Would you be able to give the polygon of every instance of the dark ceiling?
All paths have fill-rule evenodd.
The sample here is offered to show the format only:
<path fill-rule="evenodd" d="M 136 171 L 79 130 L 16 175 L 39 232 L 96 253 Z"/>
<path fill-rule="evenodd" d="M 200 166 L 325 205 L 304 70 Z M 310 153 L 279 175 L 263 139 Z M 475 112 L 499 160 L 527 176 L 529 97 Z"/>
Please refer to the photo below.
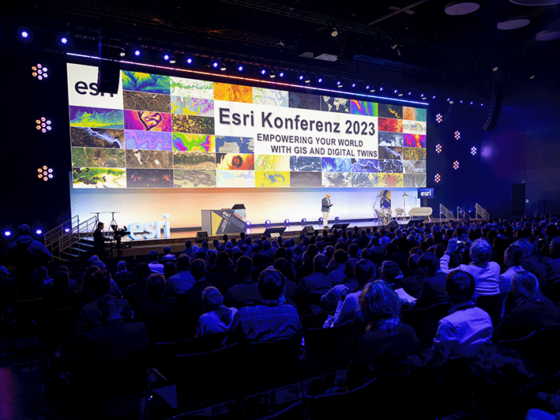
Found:
<path fill-rule="evenodd" d="M 535 34 L 560 17 L 560 6 L 536 7 L 518 6 L 507 0 L 478 0 L 482 7 L 474 13 L 463 16 L 449 16 L 443 11 L 449 0 L 347 0 L 343 1 L 321 0 L 193 0 L 189 1 L 169 0 L 132 1 L 128 0 L 41 0 L 32 2 L 4 0 L 5 25 L 23 25 L 53 33 L 67 32 L 74 39 L 76 48 L 89 40 L 93 46 L 101 28 L 102 36 L 120 41 L 124 46 L 140 45 L 155 52 L 168 51 L 193 54 L 203 57 L 217 57 L 226 61 L 239 61 L 301 71 L 333 78 L 344 77 L 366 83 L 372 78 L 381 82 L 405 83 L 411 88 L 488 95 L 498 85 L 505 89 L 535 73 L 540 77 L 558 77 L 560 40 L 545 42 L 535 41 Z M 522 15 L 532 22 L 524 28 L 510 31 L 497 30 L 497 22 Z M 301 57 L 304 52 L 318 54 L 322 52 L 333 53 L 339 57 L 336 63 Z M 339 33 L 334 39 L 331 34 L 334 27 Z M 499 72 L 491 71 L 493 66 L 499 66 Z"/>

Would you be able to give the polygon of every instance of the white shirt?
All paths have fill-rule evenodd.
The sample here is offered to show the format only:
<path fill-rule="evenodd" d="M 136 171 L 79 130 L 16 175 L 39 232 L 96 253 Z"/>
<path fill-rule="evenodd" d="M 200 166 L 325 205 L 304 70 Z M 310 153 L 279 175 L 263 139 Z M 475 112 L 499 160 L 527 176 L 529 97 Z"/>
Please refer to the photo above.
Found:
<path fill-rule="evenodd" d="M 228 332 L 229 329 L 233 320 L 234 315 L 237 313 L 237 309 L 233 307 L 228 309 L 232 310 L 231 311 L 231 316 L 230 321 L 227 325 L 221 320 L 219 315 L 217 311 L 212 311 L 201 315 L 198 321 L 197 328 L 197 336 L 204 335 L 204 334 L 223 333 Z"/>
<path fill-rule="evenodd" d="M 475 306 L 473 302 L 471 301 L 458 304 L 451 308 L 450 314 L 439 321 L 436 336 L 433 343 L 433 349 L 439 351 L 446 357 L 453 355 L 467 357 L 475 353 L 480 345 L 491 341 L 493 330 L 491 318 L 485 311 Z"/>
<path fill-rule="evenodd" d="M 470 273 L 473 277 L 475 281 L 475 295 L 494 295 L 499 294 L 500 288 L 499 289 L 500 266 L 495 262 L 488 262 L 485 268 L 483 268 L 472 263 L 467 265 L 463 264 L 456 268 L 450 269 L 449 270 L 448 265 L 450 258 L 449 254 L 444 254 L 440 261 L 441 271 L 447 273 L 456 270 L 461 270 Z"/>
<path fill-rule="evenodd" d="M 512 279 L 517 272 L 524 271 L 524 269 L 520 266 L 512 266 L 507 269 L 504 273 L 500 275 L 499 280 L 499 284 L 500 294 L 511 290 Z"/>

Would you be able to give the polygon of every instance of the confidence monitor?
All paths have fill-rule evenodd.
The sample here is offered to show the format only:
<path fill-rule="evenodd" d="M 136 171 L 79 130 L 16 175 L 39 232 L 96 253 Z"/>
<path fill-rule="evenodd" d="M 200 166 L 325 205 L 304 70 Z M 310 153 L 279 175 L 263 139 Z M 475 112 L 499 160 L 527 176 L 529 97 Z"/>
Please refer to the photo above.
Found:
<path fill-rule="evenodd" d="M 232 208 L 233 210 L 244 209 L 245 209 L 245 208 L 244 204 L 235 204 Z"/>
<path fill-rule="evenodd" d="M 271 235 L 274 234 L 278 234 L 278 236 L 281 236 L 284 232 L 286 228 L 284 227 L 278 227 L 274 228 L 266 228 L 266 229 L 263 234 L 268 238 L 271 238 Z"/>

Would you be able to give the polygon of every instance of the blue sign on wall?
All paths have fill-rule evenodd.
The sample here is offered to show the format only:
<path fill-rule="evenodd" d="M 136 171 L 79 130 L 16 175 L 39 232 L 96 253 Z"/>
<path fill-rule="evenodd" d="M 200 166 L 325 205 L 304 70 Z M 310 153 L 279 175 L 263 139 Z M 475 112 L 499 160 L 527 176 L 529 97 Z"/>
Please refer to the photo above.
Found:
<path fill-rule="evenodd" d="M 418 198 L 433 198 L 434 196 L 434 189 L 432 188 L 419 188 L 418 191 Z"/>

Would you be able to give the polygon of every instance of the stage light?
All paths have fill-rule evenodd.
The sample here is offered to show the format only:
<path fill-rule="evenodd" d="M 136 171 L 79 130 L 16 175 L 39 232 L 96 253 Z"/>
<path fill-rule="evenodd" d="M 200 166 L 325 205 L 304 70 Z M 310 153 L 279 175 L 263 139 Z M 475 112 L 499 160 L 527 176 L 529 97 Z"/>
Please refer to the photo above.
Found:
<path fill-rule="evenodd" d="M 399 92 L 398 91 L 396 88 L 394 91 L 395 94 Z"/>
<path fill-rule="evenodd" d="M 472 156 L 476 155 L 477 151 L 477 148 L 473 146 L 471 149 L 471 155 L 474 155 Z"/>
<path fill-rule="evenodd" d="M 302 76 L 301 74 L 299 77 L 299 80 L 303 80 L 304 78 L 303 74 Z"/>
<path fill-rule="evenodd" d="M 409 91 L 408 94 L 410 96 L 412 92 Z"/>
<path fill-rule="evenodd" d="M 60 40 L 61 43 L 65 45 L 68 43 L 68 39 L 66 37 L 62 37 Z"/>
<path fill-rule="evenodd" d="M 276 78 L 276 73 L 274 71 L 270 71 L 269 73 L 269 77 L 272 79 Z"/>
<path fill-rule="evenodd" d="M 455 131 L 454 136 L 456 140 L 459 140 L 461 135 L 460 136 L 460 132 L 459 131 Z"/>
<path fill-rule="evenodd" d="M 170 57 L 168 54 L 166 54 L 163 56 L 164 60 L 169 61 Z"/>
<path fill-rule="evenodd" d="M 481 107 L 485 106 L 483 105 L 485 104 L 481 103 Z"/>
<path fill-rule="evenodd" d="M 470 105 L 474 105 L 474 102 L 472 101 L 471 100 Z"/>
<path fill-rule="evenodd" d="M 379 90 L 382 91 L 383 91 L 383 87 L 380 87 Z"/>
<path fill-rule="evenodd" d="M 305 82 L 307 84 L 308 84 L 312 81 L 311 80 L 309 77 L 305 77 L 304 83 Z"/>
<path fill-rule="evenodd" d="M 4 236 L 8 237 L 11 236 L 11 231 L 7 230 L 4 232 Z"/>
<path fill-rule="evenodd" d="M 42 132 L 44 134 L 52 130 L 52 121 L 45 118 L 46 117 L 42 117 L 39 119 L 35 120 L 36 128 L 37 130 Z"/>
<path fill-rule="evenodd" d="M 41 235 L 43 233 L 41 229 L 38 229 L 34 232 L 38 235 Z"/>
<path fill-rule="evenodd" d="M 341 219 L 338 217 L 339 216 L 335 217 L 335 221 L 337 222 Z"/>
<path fill-rule="evenodd" d="M 459 168 L 459 161 L 454 161 L 453 164 L 453 168 L 454 170 L 458 170 Z"/>
<path fill-rule="evenodd" d="M 176 62 L 176 58 L 172 55 L 169 56 L 169 61 L 171 64 L 175 64 Z"/>
<path fill-rule="evenodd" d="M 338 88 L 342 88 L 343 86 L 342 82 L 341 81 L 337 81 L 337 84 Z"/>
<path fill-rule="evenodd" d="M 192 64 L 193 61 L 192 58 L 190 58 L 190 57 L 186 59 L 187 64 Z"/>
<path fill-rule="evenodd" d="M 289 225 L 290 222 L 289 219 L 285 219 L 284 223 L 286 224 L 284 225 Z"/>
<path fill-rule="evenodd" d="M 219 64 L 218 62 L 213 62 L 212 66 L 215 68 L 218 68 Z"/>
<path fill-rule="evenodd" d="M 434 180 L 437 184 L 438 183 L 441 181 L 441 177 L 440 174 L 436 174 L 434 178 Z"/>
<path fill-rule="evenodd" d="M 279 75 L 279 77 L 284 77 L 284 72 L 280 72 Z"/>
<path fill-rule="evenodd" d="M 499 67 L 496 65 L 492 67 L 492 70 L 495 72 L 499 70 Z"/>
<path fill-rule="evenodd" d="M 125 48 L 121 47 L 119 47 L 119 55 L 120 57 L 124 57 L 126 56 L 126 52 Z"/>
<path fill-rule="evenodd" d="M 375 88 L 371 88 L 370 91 L 372 93 L 373 93 L 377 90 Z"/>
<path fill-rule="evenodd" d="M 266 69 L 261 69 L 261 74 L 264 75 L 267 73 Z"/>
<path fill-rule="evenodd" d="M 307 219 L 306 218 L 302 218 L 301 222 L 303 223 L 307 223 Z"/>
<path fill-rule="evenodd" d="M 337 28 L 336 27 L 332 27 L 332 28 L 330 33 L 332 38 L 337 37 L 339 33 Z"/>
<path fill-rule="evenodd" d="M 439 113 L 436 115 L 436 119 L 437 123 L 441 123 L 443 121 L 443 117 L 441 113 L 440 115 Z"/>
<path fill-rule="evenodd" d="M 451 100 L 451 98 L 447 98 L 447 101 L 450 102 Z"/>
<path fill-rule="evenodd" d="M 437 144 L 435 148 L 436 153 L 438 153 L 438 154 L 442 152 L 442 148 L 441 144 Z"/>
<path fill-rule="evenodd" d="M 319 223 L 322 223 L 323 222 L 323 218 L 321 217 L 318 219 Z"/>
<path fill-rule="evenodd" d="M 318 83 L 322 83 L 323 79 L 321 78 L 319 78 L 318 81 Z"/>
<path fill-rule="evenodd" d="M 138 57 L 139 56 L 141 55 L 141 51 L 137 49 L 137 50 L 134 51 L 134 55 Z"/>
<path fill-rule="evenodd" d="M 463 100 L 460 100 L 460 104 L 464 103 L 463 102 Z"/>
<path fill-rule="evenodd" d="M 266 220 L 265 223 L 265 225 L 270 225 L 271 223 L 271 221 L 270 220 Z"/>
<path fill-rule="evenodd" d="M 239 65 L 241 66 L 238 66 L 238 71 L 241 71 L 239 72 L 243 71 L 243 66 Z"/>
<path fill-rule="evenodd" d="M 436 95 L 434 95 L 433 94 L 432 99 L 436 99 Z"/>
<path fill-rule="evenodd" d="M 370 86 L 368 85 L 366 85 L 365 89 L 368 90 L 370 89 Z"/>
<path fill-rule="evenodd" d="M 70 229 L 69 228 L 65 228 L 64 232 L 65 230 L 65 233 L 69 233 L 70 231 Z"/>
<path fill-rule="evenodd" d="M 533 74 L 528 78 L 531 80 L 533 80 L 535 78 L 535 74 Z"/>
<path fill-rule="evenodd" d="M 44 78 L 48 78 L 48 69 L 47 67 L 43 67 L 39 62 L 38 64 L 31 67 L 32 71 L 32 76 L 37 78 L 39 80 L 43 80 Z"/>
<path fill-rule="evenodd" d="M 248 221 L 244 224 L 246 224 L 246 227 L 251 227 L 251 223 L 252 222 Z"/>
<path fill-rule="evenodd" d="M 39 180 L 47 181 L 53 179 L 54 177 L 53 169 L 48 167 L 49 166 L 45 165 L 41 168 L 37 169 L 38 174 L 37 176 Z"/>
<path fill-rule="evenodd" d="M 353 87 L 351 88 L 353 88 L 357 87 L 356 86 L 355 82 L 354 84 L 353 82 L 351 86 Z"/>
<path fill-rule="evenodd" d="M 401 93 L 398 94 L 399 97 L 402 97 L 403 95 L 402 91 Z"/>
<path fill-rule="evenodd" d="M 28 31 L 24 30 L 20 32 L 20 34 L 22 38 L 27 39 L 28 39 L 30 35 Z"/>

